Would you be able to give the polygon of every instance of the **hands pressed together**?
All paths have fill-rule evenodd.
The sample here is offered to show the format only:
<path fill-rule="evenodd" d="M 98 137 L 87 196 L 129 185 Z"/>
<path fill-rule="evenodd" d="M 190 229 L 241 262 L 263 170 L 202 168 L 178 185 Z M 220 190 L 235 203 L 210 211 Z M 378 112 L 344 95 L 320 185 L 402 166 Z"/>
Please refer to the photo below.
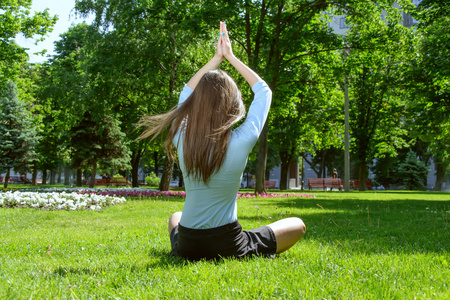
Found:
<path fill-rule="evenodd" d="M 225 22 L 221 21 L 220 24 L 220 34 L 218 40 L 216 53 L 212 59 L 207 63 L 191 78 L 187 84 L 191 89 L 195 89 L 199 81 L 203 75 L 207 72 L 216 69 L 225 58 L 246 80 L 252 87 L 257 81 L 261 80 L 259 76 L 253 71 L 233 55 L 232 48 Z"/>
<path fill-rule="evenodd" d="M 231 58 L 233 55 L 232 50 L 232 46 L 229 37 L 225 22 L 221 21 L 220 24 L 220 31 L 217 46 L 216 56 L 220 57 L 222 60 L 226 58 L 227 59 Z"/>

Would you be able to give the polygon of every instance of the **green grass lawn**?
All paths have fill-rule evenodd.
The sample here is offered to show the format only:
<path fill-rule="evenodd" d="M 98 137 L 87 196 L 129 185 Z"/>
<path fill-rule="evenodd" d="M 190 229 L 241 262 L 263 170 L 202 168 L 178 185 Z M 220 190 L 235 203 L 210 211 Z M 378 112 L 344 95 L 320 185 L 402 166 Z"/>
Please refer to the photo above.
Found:
<path fill-rule="evenodd" d="M 243 260 L 227 259 L 217 262 L 189 262 L 171 257 L 167 229 L 167 220 L 171 213 L 183 209 L 183 199 L 131 199 L 127 204 L 106 208 L 103 212 L 83 211 L 42 211 L 30 209 L 0 209 L 0 299 L 88 299 L 93 298 L 110 299 L 259 299 L 450 299 L 449 283 L 450 273 L 450 193 L 424 192 L 313 192 L 318 198 L 300 198 L 244 199 L 238 201 L 238 216 L 244 229 L 249 229 L 291 216 L 297 216 L 303 219 L 307 227 L 307 233 L 301 241 L 288 251 L 274 259 L 260 258 Z"/>

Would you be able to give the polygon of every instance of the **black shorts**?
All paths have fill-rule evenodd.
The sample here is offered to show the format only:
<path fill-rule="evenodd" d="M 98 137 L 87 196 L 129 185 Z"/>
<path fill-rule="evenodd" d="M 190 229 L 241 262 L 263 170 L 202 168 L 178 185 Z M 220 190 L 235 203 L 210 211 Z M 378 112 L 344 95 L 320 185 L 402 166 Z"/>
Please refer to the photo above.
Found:
<path fill-rule="evenodd" d="M 173 229 L 170 235 L 172 250 L 172 254 L 177 257 L 183 257 L 191 260 L 210 259 L 216 259 L 228 257 L 235 257 L 240 258 L 254 255 L 257 256 L 275 256 L 277 247 L 275 235 L 272 229 L 268 226 L 260 227 L 252 230 L 244 231 L 238 221 L 215 228 L 205 229 L 193 229 L 184 227 L 180 224 Z"/>

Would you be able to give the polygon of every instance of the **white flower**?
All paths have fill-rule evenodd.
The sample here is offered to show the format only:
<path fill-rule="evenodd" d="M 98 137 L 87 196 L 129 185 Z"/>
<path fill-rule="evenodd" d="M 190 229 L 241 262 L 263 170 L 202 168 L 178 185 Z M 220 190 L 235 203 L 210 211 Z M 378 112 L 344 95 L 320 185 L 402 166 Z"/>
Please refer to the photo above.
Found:
<path fill-rule="evenodd" d="M 16 192 L 9 191 L 4 193 L 0 193 L 0 207 L 14 207 L 21 206 L 19 207 L 40 208 L 64 210 L 82 210 L 88 208 L 88 205 L 91 204 L 90 209 L 97 211 L 101 211 L 103 206 L 104 207 L 126 202 L 126 199 L 122 197 L 97 195 L 91 194 L 81 194 L 74 192 L 69 193 L 63 192 L 57 192 L 53 189 L 49 189 L 50 191 L 44 193 L 36 192 L 36 189 L 32 192 L 14 191 Z"/>

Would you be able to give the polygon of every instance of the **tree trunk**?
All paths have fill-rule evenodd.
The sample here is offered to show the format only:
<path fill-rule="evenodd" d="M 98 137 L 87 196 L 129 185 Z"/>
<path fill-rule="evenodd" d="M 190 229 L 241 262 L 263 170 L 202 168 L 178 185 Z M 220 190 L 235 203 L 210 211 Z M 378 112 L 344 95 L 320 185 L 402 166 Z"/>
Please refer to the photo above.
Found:
<path fill-rule="evenodd" d="M 265 177 L 265 179 L 266 181 L 270 179 L 270 171 L 272 171 L 268 169 L 266 164 Z"/>
<path fill-rule="evenodd" d="M 80 168 L 77 169 L 77 173 L 76 186 L 78 187 L 82 187 L 82 169 Z"/>
<path fill-rule="evenodd" d="M 95 180 L 97 168 L 97 162 L 94 162 L 92 166 L 93 168 L 92 173 L 89 184 L 89 188 L 94 188 L 95 184 Z"/>
<path fill-rule="evenodd" d="M 132 161 L 131 159 L 132 167 L 132 172 L 131 170 L 132 176 L 132 187 L 139 187 L 138 175 L 139 167 L 141 156 L 141 151 L 139 150 L 134 150 L 132 154 Z"/>
<path fill-rule="evenodd" d="M 53 185 L 55 184 L 55 178 L 56 174 L 55 170 L 51 170 L 50 173 L 50 184 Z"/>
<path fill-rule="evenodd" d="M 70 185 L 70 181 L 71 173 L 69 168 L 64 168 L 64 185 L 70 186 L 68 185 Z"/>
<path fill-rule="evenodd" d="M 259 140 L 259 150 L 258 150 L 256 170 L 255 173 L 256 179 L 255 194 L 261 194 L 265 193 L 265 173 L 267 157 L 268 147 L 268 121 L 266 120 L 265 124 L 261 133 Z"/>
<path fill-rule="evenodd" d="M 38 170 L 37 163 L 34 163 L 33 167 L 32 178 L 32 185 L 36 186 L 35 185 L 38 183 L 36 182 Z"/>
<path fill-rule="evenodd" d="M 132 187 L 139 187 L 139 181 L 138 174 L 139 168 L 139 163 L 136 164 L 138 164 L 136 167 L 134 162 L 132 165 L 131 177 L 132 175 Z"/>
<path fill-rule="evenodd" d="M 288 187 L 288 179 L 290 166 L 292 162 L 293 156 L 293 154 L 295 150 L 295 148 L 293 148 L 289 150 L 291 151 L 280 151 L 279 155 L 281 160 L 281 173 L 280 186 L 280 190 L 286 190 Z"/>
<path fill-rule="evenodd" d="M 441 165 L 442 164 L 435 163 L 436 173 L 435 191 L 442 191 L 442 182 L 445 175 L 446 167 Z"/>
<path fill-rule="evenodd" d="M 322 167 L 321 165 L 322 172 L 321 170 L 322 176 L 322 178 L 326 178 L 327 177 L 326 170 L 326 166 L 325 161 L 326 153 L 327 151 L 325 150 L 323 151 L 322 152 L 321 163 Z"/>
<path fill-rule="evenodd" d="M 304 167 L 304 163 L 303 158 L 302 156 L 301 167 L 301 189 L 303 192 L 304 188 L 304 174 L 305 176 Z"/>
<path fill-rule="evenodd" d="M 42 183 L 43 185 L 47 184 L 47 170 L 44 168 L 42 172 Z"/>
<path fill-rule="evenodd" d="M 154 162 L 155 160 L 154 172 L 156 175 L 157 177 L 158 175 L 158 171 L 159 173 L 158 167 L 159 169 L 158 162 L 158 151 L 154 151 Z"/>
<path fill-rule="evenodd" d="M 57 177 L 57 183 L 60 184 L 62 183 L 62 173 L 61 168 L 58 168 Z"/>
<path fill-rule="evenodd" d="M 287 183 L 289 168 L 289 163 L 285 160 L 282 159 L 281 164 L 281 171 L 280 186 L 280 190 L 286 190 L 287 188 Z"/>
<path fill-rule="evenodd" d="M 365 185 L 366 177 L 366 166 L 365 159 L 360 159 L 359 166 L 359 191 L 365 191 L 366 189 L 366 183 Z"/>
<path fill-rule="evenodd" d="M 167 156 L 166 157 L 164 167 L 159 188 L 160 191 L 168 191 L 170 187 L 170 183 L 172 176 L 173 166 L 175 161 Z"/>
<path fill-rule="evenodd" d="M 249 174 L 247 171 L 246 176 L 246 181 L 247 185 L 246 183 L 246 188 L 249 188 L 250 183 L 249 180 Z"/>
<path fill-rule="evenodd" d="M 184 183 L 183 174 L 180 168 L 179 173 L 180 173 L 179 178 L 179 182 L 178 187 L 183 187 Z"/>
<path fill-rule="evenodd" d="M 5 190 L 8 186 L 8 184 L 10 177 L 10 168 L 8 168 L 5 175 L 5 179 L 3 180 L 5 180 L 4 185 Z"/>

